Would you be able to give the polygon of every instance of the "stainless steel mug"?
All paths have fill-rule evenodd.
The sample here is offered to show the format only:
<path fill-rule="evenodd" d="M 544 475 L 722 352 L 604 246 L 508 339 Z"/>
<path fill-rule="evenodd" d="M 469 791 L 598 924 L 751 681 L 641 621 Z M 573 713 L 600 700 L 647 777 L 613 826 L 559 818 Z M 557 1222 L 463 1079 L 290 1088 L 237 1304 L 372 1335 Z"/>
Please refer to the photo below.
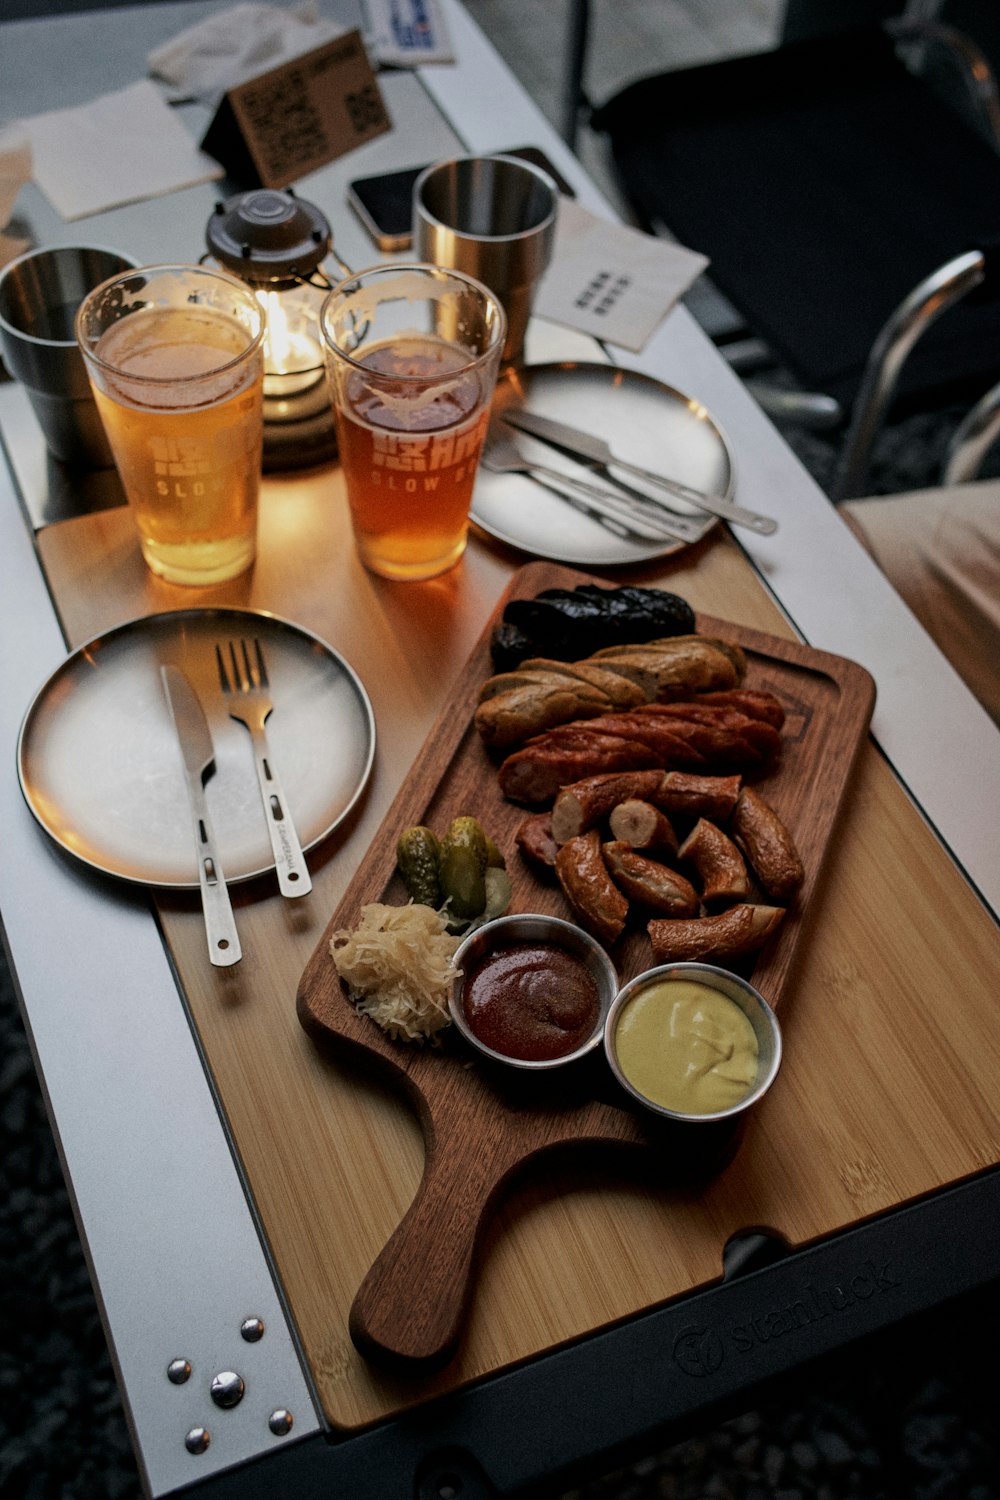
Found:
<path fill-rule="evenodd" d="M 73 328 L 76 310 L 89 290 L 115 274 L 135 268 L 136 263 L 115 250 L 96 246 L 68 246 L 32 250 L 12 261 L 0 275 L 0 348 L 7 371 L 25 387 L 51 453 L 62 462 L 81 468 L 108 468 L 113 462 Z"/>
<path fill-rule="evenodd" d="M 507 315 L 508 333 L 502 356 L 504 365 L 522 361 L 525 334 L 537 285 L 551 258 L 559 201 L 557 185 L 545 171 L 525 161 L 501 155 L 461 157 L 434 163 L 423 171 L 414 185 L 414 245 L 420 260 L 464 272 L 485 284 L 498 297 Z"/>

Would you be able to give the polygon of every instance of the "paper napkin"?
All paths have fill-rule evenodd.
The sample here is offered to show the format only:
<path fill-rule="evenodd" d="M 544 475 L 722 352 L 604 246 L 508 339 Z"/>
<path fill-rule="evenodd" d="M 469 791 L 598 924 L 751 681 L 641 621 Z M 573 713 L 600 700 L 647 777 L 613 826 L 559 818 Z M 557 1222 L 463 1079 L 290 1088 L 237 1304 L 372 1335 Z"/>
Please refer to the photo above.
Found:
<path fill-rule="evenodd" d="M 228 90 L 342 35 L 344 26 L 321 17 L 314 0 L 308 0 L 288 11 L 263 3 L 240 3 L 186 29 L 147 55 L 150 74 L 167 85 L 169 98 L 196 100 L 214 107 Z"/>
<path fill-rule="evenodd" d="M 222 177 L 223 168 L 199 149 L 151 81 L 142 80 L 114 93 L 103 95 L 83 106 L 39 114 L 19 122 L 32 143 L 35 181 L 65 220 L 71 220 Z"/>
<path fill-rule="evenodd" d="M 560 206 L 553 260 L 539 287 L 533 309 L 537 315 L 639 353 L 659 323 L 708 265 L 707 257 L 684 247 L 596 217 L 574 200 L 563 197 Z"/>

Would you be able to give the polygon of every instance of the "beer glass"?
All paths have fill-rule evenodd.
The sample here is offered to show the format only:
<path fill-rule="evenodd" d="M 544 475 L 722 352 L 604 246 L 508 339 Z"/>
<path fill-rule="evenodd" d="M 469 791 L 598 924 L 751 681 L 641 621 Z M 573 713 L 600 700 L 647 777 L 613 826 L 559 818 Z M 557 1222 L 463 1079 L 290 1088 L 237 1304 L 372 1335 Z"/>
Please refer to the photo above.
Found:
<path fill-rule="evenodd" d="M 266 315 L 251 289 L 226 273 L 197 266 L 165 265 L 139 269 L 107 280 L 89 294 L 78 309 L 75 328 L 104 428 L 138 529 L 143 555 L 152 572 L 172 583 L 207 586 L 231 579 L 251 566 L 255 558 L 258 496 L 262 453 L 262 350 Z"/>
<path fill-rule="evenodd" d="M 455 566 L 466 548 L 469 507 L 505 336 L 505 315 L 499 302 L 484 285 L 463 274 L 424 264 L 387 265 L 357 273 L 334 288 L 323 303 L 321 322 L 340 453 L 356 542 L 362 562 L 373 572 L 392 579 L 422 581 Z"/>

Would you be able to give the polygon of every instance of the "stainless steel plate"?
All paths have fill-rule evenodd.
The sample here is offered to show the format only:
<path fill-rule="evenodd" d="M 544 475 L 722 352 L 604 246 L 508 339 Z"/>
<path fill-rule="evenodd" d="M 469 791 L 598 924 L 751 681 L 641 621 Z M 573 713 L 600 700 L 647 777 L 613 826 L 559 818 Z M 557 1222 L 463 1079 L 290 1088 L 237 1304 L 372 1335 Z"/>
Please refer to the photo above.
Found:
<path fill-rule="evenodd" d="M 697 488 L 730 497 L 734 486 L 734 464 L 726 438 L 705 407 L 671 387 L 639 372 L 596 363 L 563 362 L 529 366 L 497 389 L 496 410 L 512 402 L 605 438 L 619 456 Z M 624 565 L 671 554 L 686 544 L 671 541 L 639 543 L 622 539 L 526 475 L 498 475 L 481 468 L 477 476 L 471 511 L 472 520 L 490 535 L 535 556 L 584 567 Z M 611 484 L 607 476 L 520 432 L 516 444 L 527 457 L 593 482 Z M 681 501 L 666 498 L 663 491 L 635 481 L 634 487 L 685 515 L 700 515 Z M 702 535 L 717 523 L 706 515 Z"/>
<path fill-rule="evenodd" d="M 230 718 L 217 678 L 214 643 L 258 637 L 265 653 L 274 707 L 267 724 L 268 739 L 304 850 L 313 847 L 343 820 L 359 797 L 371 772 L 375 746 L 375 722 L 367 693 L 353 669 L 326 643 L 302 628 L 267 613 L 221 608 L 181 610 L 138 619 L 101 635 L 74 652 L 43 685 L 25 716 L 18 744 L 18 773 L 27 804 L 44 829 L 66 850 L 93 868 L 137 883 L 160 887 L 197 888 L 198 883 L 181 755 L 160 680 L 159 665 L 173 662 L 188 675 L 206 711 L 215 747 L 215 773 L 207 780 L 206 793 L 228 882 L 246 880 L 274 869 L 247 729 Z"/>

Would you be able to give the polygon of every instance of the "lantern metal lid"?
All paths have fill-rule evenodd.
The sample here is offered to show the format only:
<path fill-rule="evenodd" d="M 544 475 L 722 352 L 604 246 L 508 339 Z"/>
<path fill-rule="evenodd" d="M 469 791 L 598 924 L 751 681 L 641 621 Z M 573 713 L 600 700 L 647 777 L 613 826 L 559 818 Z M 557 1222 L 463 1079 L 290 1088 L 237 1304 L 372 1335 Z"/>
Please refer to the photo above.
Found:
<path fill-rule="evenodd" d="M 206 227 L 206 242 L 211 255 L 223 266 L 241 279 L 281 290 L 309 280 L 332 249 L 332 227 L 318 207 L 286 190 L 261 189 L 242 193 L 218 203 Z"/>
<path fill-rule="evenodd" d="M 217 203 L 205 227 L 207 258 L 252 287 L 265 307 L 268 323 L 264 355 L 264 469 L 279 470 L 322 462 L 336 456 L 337 448 L 333 414 L 325 378 L 319 312 L 323 297 L 336 282 L 352 273 L 334 250 L 331 225 L 319 207 L 287 190 L 263 188 L 242 192 Z"/>

